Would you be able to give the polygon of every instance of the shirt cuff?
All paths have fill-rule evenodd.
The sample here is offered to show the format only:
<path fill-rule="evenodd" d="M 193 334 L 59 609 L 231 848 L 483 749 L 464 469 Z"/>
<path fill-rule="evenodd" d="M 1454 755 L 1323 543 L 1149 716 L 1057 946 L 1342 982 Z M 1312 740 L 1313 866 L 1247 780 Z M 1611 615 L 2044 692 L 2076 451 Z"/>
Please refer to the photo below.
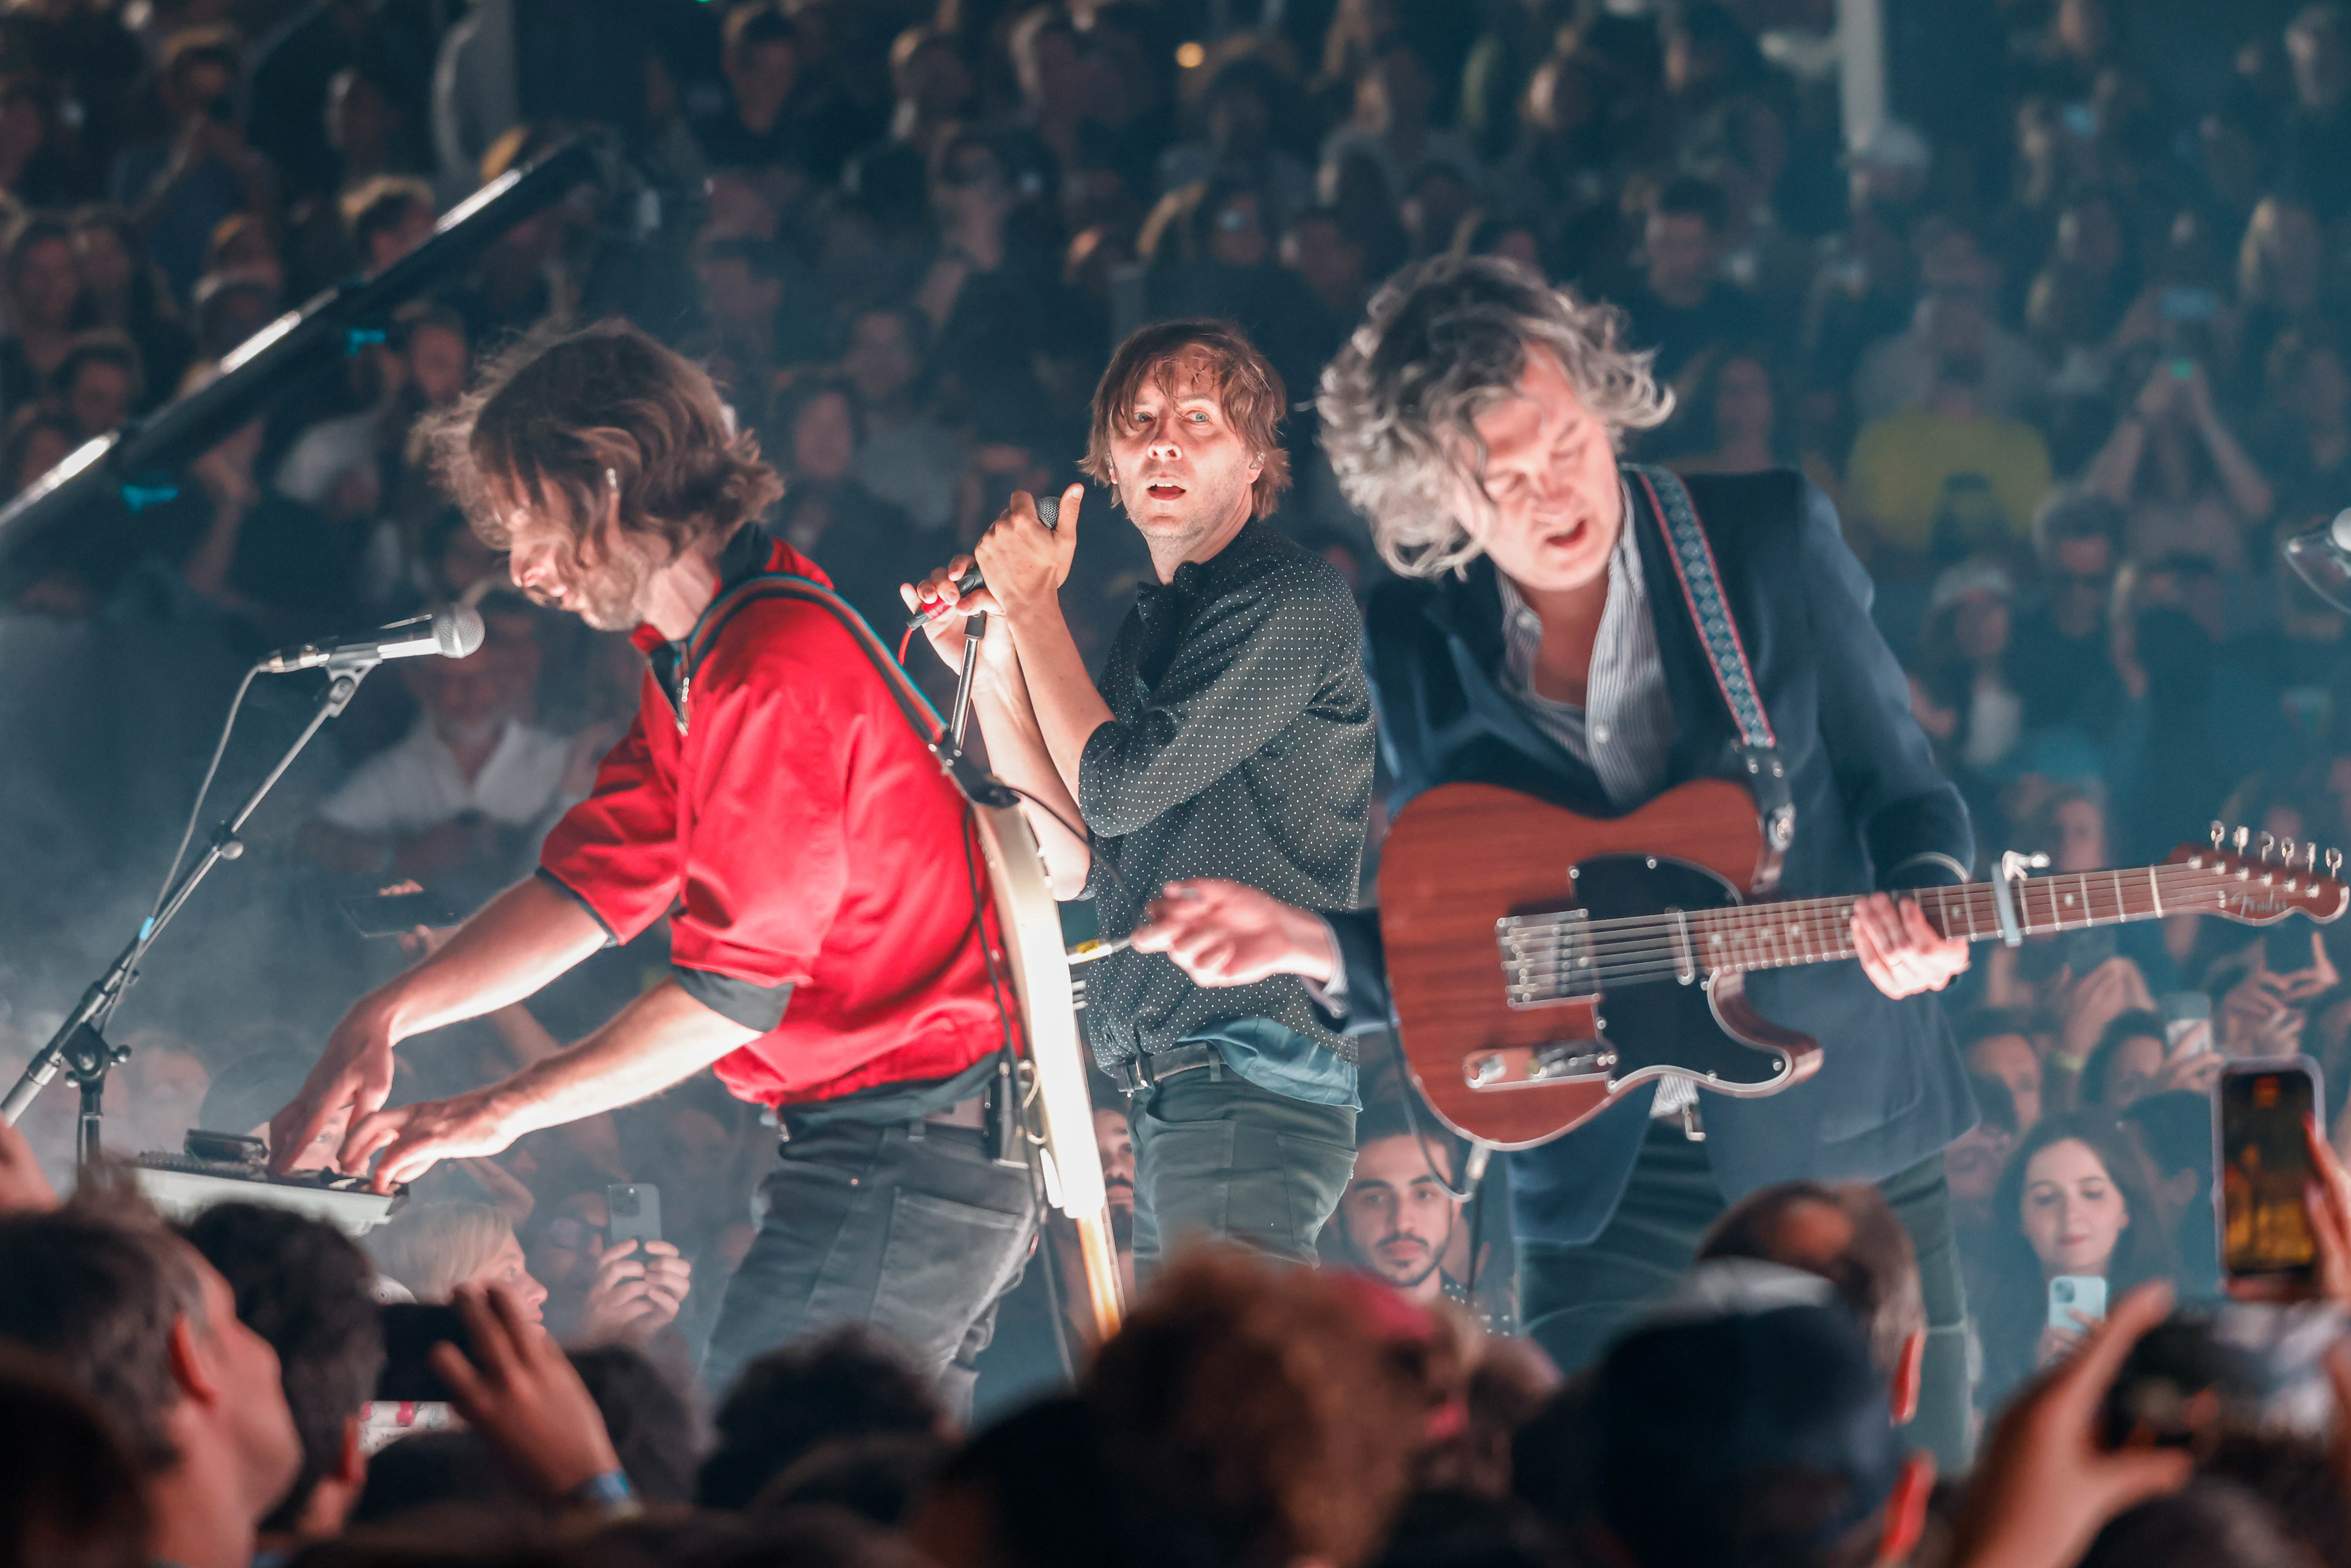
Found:
<path fill-rule="evenodd" d="M 673 962 L 672 973 L 681 990 L 722 1017 L 766 1034 L 775 1029 L 784 1017 L 793 987 L 790 981 L 771 987 Z"/>
<path fill-rule="evenodd" d="M 1332 1019 L 1343 1022 L 1350 1017 L 1349 994 L 1343 951 L 1334 928 L 1327 918 L 1317 916 L 1333 957 L 1333 973 L 1329 980 L 1322 982 L 1301 978 L 1301 983 L 1309 999 Z"/>
<path fill-rule="evenodd" d="M 594 919 L 604 934 L 604 946 L 610 948 L 620 945 L 615 932 L 602 915 L 586 897 L 543 865 L 536 868 L 534 875 L 574 901 Z"/>

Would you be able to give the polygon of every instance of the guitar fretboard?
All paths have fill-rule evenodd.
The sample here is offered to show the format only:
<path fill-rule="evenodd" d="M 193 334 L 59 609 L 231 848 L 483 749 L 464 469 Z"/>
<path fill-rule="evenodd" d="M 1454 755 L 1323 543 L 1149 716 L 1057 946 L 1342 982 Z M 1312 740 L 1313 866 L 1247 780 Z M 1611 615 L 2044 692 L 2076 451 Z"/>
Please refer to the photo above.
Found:
<path fill-rule="evenodd" d="M 1824 963 L 1855 956 L 1850 928 L 1856 897 L 1844 896 L 1595 920 L 1567 913 L 1511 921 L 1502 938 L 1504 972 L 1516 999 L 1526 1003 L 1582 995 L 1608 985 Z M 2223 914 L 2254 921 L 2302 906 L 2327 879 L 2291 866 L 2231 866 L 2217 856 L 2155 866 L 2025 878 L 2008 884 L 2017 935 L 2040 936 L 2192 913 Z M 1940 933 L 1980 942 L 2006 936 L 1993 883 L 1971 883 L 1908 893 Z"/>

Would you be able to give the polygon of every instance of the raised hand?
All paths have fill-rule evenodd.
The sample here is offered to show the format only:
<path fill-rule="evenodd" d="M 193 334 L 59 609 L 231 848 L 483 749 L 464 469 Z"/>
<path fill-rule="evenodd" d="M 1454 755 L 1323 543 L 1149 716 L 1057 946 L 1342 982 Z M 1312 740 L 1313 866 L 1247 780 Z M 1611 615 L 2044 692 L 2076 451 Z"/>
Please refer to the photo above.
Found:
<path fill-rule="evenodd" d="M 604 1420 L 587 1387 L 552 1336 L 531 1320 L 504 1286 L 459 1285 L 451 1301 L 469 1332 L 472 1356 L 446 1341 L 434 1345 L 428 1354 L 460 1413 L 517 1479 L 537 1495 L 551 1502 L 564 1501 L 592 1479 L 622 1468 Z"/>
<path fill-rule="evenodd" d="M 1950 1561 L 1955 1568 L 2070 1568 L 2106 1521 L 2134 1506 L 2183 1486 L 2194 1468 L 2190 1454 L 2171 1448 L 2107 1450 L 2100 1446 L 2100 1413 L 2109 1388 L 2133 1345 L 2171 1311 L 2172 1292 L 2159 1282 L 2140 1287 L 2123 1297 L 2105 1322 L 2088 1330 L 2079 1350 L 2032 1384 L 2001 1415 L 1970 1483 Z"/>

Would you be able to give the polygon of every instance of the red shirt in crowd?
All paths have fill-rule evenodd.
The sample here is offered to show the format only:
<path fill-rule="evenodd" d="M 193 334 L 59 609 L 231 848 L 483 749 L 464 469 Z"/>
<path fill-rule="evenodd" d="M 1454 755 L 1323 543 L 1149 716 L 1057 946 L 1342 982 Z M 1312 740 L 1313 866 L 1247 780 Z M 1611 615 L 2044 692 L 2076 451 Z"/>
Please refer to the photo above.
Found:
<path fill-rule="evenodd" d="M 768 1032 L 715 1064 L 717 1075 L 738 1097 L 775 1104 L 826 1100 L 878 1085 L 952 1076 L 1003 1044 L 1002 1024 L 975 929 L 972 886 L 963 841 L 966 804 L 908 722 L 854 634 L 821 605 L 738 588 L 761 570 L 829 582 L 814 563 L 747 525 L 724 553 L 720 595 L 684 644 L 668 644 L 648 625 L 633 638 L 653 662 L 632 729 L 602 761 L 592 793 L 556 824 L 542 848 L 541 873 L 578 897 L 622 943 L 670 913 L 674 972 L 682 988 L 728 1018 Z"/>

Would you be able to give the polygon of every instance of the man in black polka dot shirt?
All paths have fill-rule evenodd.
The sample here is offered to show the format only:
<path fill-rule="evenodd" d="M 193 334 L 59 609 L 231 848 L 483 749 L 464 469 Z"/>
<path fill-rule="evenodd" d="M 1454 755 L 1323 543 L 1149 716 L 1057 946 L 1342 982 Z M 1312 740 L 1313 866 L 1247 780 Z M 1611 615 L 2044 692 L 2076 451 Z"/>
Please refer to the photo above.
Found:
<path fill-rule="evenodd" d="M 973 560 L 960 558 L 907 597 L 962 607 L 929 623 L 934 647 L 959 664 L 966 613 L 987 609 L 1008 631 L 985 638 L 973 706 L 996 772 L 1026 794 L 1058 896 L 1093 898 L 1105 940 L 1125 936 L 1165 883 L 1183 877 L 1225 877 L 1309 908 L 1353 905 L 1357 887 L 1375 743 L 1356 608 L 1338 572 L 1265 522 L 1289 476 L 1276 430 L 1285 392 L 1270 364 L 1229 324 L 1189 321 L 1144 328 L 1119 349 L 1095 393 L 1087 472 L 1112 488 L 1148 545 L 1156 574 L 1117 633 L 1099 683 L 1089 676 L 1056 597 L 1070 570 L 1084 486 L 1070 486 L 1052 529 L 1020 494 L 974 550 L 987 588 L 962 596 L 954 586 Z M 1135 1257 L 1145 1270 L 1180 1236 L 1207 1231 L 1307 1260 L 1352 1172 L 1357 1089 L 1353 1053 L 1295 976 L 1219 991 L 1198 988 L 1164 955 L 1112 956 L 1088 973 L 1088 1019 L 1098 1060 L 1127 1092 L 1137 1162 Z"/>

